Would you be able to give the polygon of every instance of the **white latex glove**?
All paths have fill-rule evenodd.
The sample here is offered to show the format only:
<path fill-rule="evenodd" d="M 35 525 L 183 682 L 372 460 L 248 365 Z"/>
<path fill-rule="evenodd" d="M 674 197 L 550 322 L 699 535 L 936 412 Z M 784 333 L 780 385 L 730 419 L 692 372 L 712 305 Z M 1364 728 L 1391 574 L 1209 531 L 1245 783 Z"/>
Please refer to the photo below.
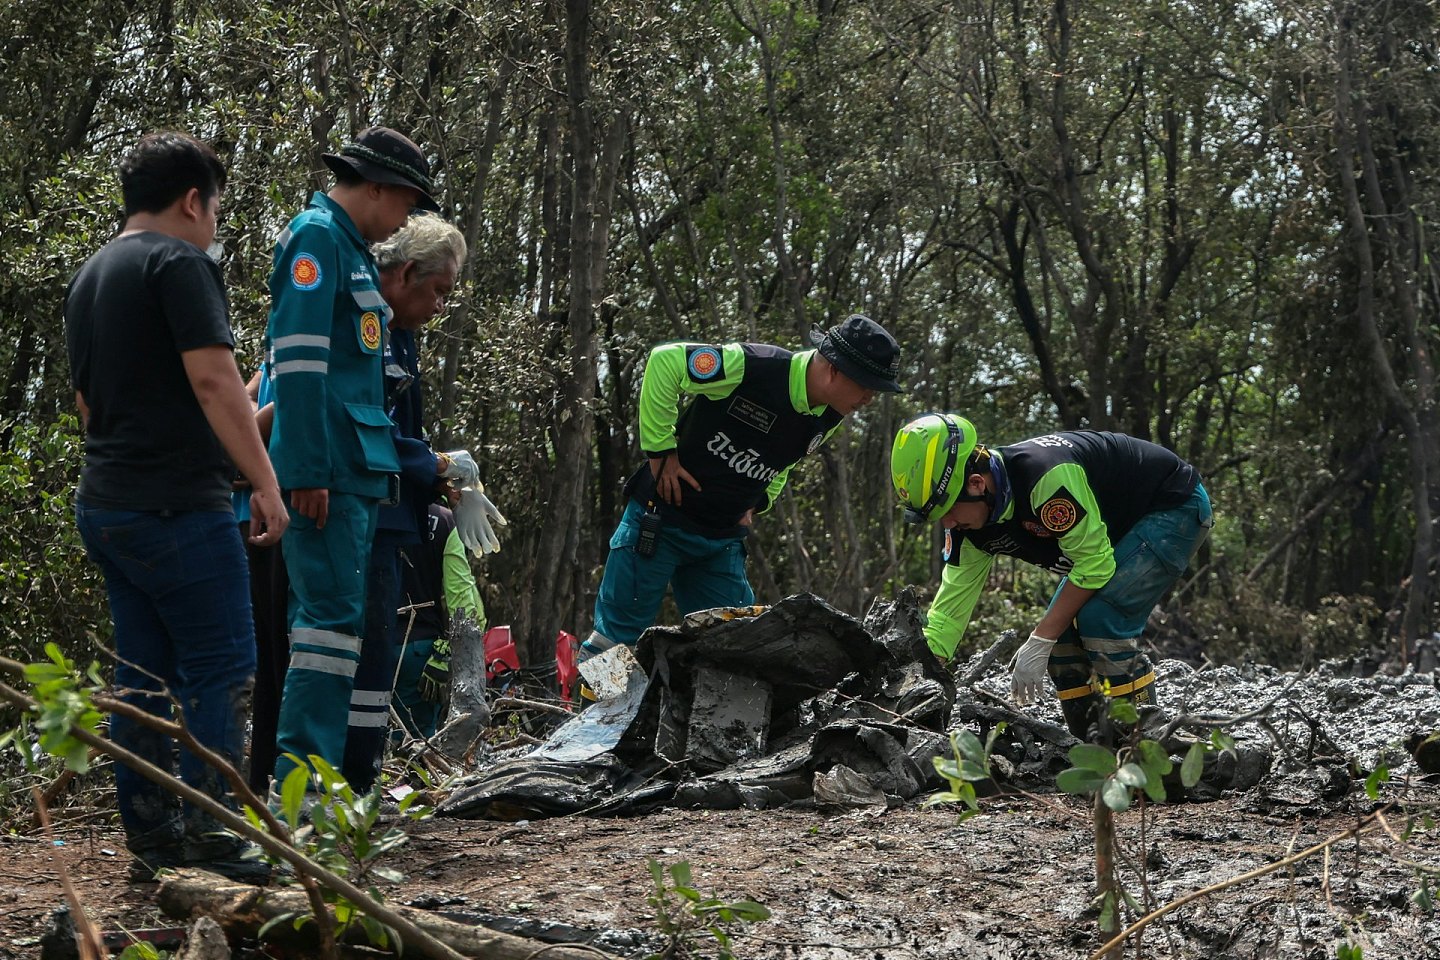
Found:
<path fill-rule="evenodd" d="M 454 486 L 462 488 L 478 486 L 479 482 L 479 468 L 469 451 L 463 449 L 442 453 L 439 462 L 440 469 L 439 476 L 456 481 Z"/>
<path fill-rule="evenodd" d="M 1017 704 L 1026 705 L 1044 694 L 1048 660 L 1056 641 L 1044 638 L 1032 633 L 1016 654 L 1012 663 L 1012 698 Z"/>
<path fill-rule="evenodd" d="M 463 545 L 477 555 L 500 551 L 500 544 L 492 525 L 504 526 L 508 523 L 496 507 L 484 494 L 483 486 L 477 482 L 473 486 L 460 489 L 460 501 L 453 511 L 457 533 Z"/>

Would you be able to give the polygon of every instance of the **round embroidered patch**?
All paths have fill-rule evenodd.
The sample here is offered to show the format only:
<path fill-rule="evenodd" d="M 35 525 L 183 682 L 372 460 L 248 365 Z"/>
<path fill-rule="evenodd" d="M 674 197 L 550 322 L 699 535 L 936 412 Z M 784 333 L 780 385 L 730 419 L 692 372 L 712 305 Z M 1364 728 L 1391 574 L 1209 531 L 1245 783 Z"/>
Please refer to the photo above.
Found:
<path fill-rule="evenodd" d="M 708 347 L 694 351 L 689 360 L 689 372 L 693 380 L 701 381 L 713 378 L 720 368 L 721 364 L 720 354 L 716 349 Z"/>
<path fill-rule="evenodd" d="M 379 316 L 374 312 L 368 311 L 361 315 L 360 327 L 361 340 L 367 349 L 374 350 L 381 344 L 381 329 Z"/>
<path fill-rule="evenodd" d="M 1077 519 L 1076 505 L 1068 499 L 1056 498 L 1050 500 L 1043 504 L 1039 511 L 1039 518 L 1046 528 L 1057 533 L 1062 533 L 1069 530 L 1075 523 Z"/>
<path fill-rule="evenodd" d="M 311 255 L 302 253 L 292 262 L 291 271 L 292 282 L 295 287 L 302 290 L 311 290 L 320 285 L 322 278 L 321 270 L 317 260 Z"/>

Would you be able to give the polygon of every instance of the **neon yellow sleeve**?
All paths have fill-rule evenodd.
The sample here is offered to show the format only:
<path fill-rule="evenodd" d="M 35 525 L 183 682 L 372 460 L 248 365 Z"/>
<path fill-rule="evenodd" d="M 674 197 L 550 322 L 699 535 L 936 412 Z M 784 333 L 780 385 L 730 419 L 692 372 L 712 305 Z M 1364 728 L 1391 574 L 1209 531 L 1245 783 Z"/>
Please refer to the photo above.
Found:
<path fill-rule="evenodd" d="M 451 616 L 463 610 L 475 621 L 481 631 L 485 630 L 487 623 L 484 607 L 470 567 L 468 557 L 457 531 L 452 529 L 446 541 L 442 563 L 442 581 L 446 611 Z"/>
<path fill-rule="evenodd" d="M 683 342 L 659 345 L 650 351 L 643 376 L 639 404 L 640 447 L 648 455 L 668 452 L 676 448 L 675 428 L 681 394 L 698 395 L 718 399 L 728 396 L 743 379 L 745 368 L 745 355 L 740 343 L 716 347 Z M 710 377 L 700 377 L 689 370 L 688 354 L 697 347 L 713 350 L 719 355 L 719 364 Z"/>
<path fill-rule="evenodd" d="M 1046 472 L 1031 490 L 1031 506 L 1042 524 L 1057 535 L 1060 548 L 1074 564 L 1068 575 L 1070 582 L 1085 589 L 1099 590 L 1113 577 L 1116 566 L 1107 528 L 1083 468 L 1077 463 L 1060 464 Z"/>
<path fill-rule="evenodd" d="M 928 613 L 928 622 L 924 630 L 929 648 L 939 657 L 946 660 L 952 658 L 967 628 L 979 597 L 993 563 L 993 556 L 981 550 L 966 539 L 961 542 L 959 564 L 945 564 L 942 571 L 941 582 Z"/>

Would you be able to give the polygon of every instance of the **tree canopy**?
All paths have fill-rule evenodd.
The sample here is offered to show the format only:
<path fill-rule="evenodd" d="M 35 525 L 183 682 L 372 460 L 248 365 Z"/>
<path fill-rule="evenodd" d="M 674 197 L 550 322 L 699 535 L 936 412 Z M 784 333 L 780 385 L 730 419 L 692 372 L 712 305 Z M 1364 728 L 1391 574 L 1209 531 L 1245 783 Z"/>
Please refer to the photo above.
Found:
<path fill-rule="evenodd" d="M 231 170 L 220 229 L 240 365 L 247 375 L 261 359 L 271 250 L 279 229 L 327 179 L 319 155 L 374 122 L 406 131 L 432 156 L 443 210 L 465 233 L 472 251 L 453 310 L 423 335 L 435 441 L 476 451 L 487 489 L 511 520 L 503 550 L 480 569 L 493 622 L 510 622 L 538 663 L 558 628 L 584 634 L 625 478 L 639 460 L 635 409 L 644 356 L 655 342 L 757 340 L 801 349 L 807 331 L 864 311 L 901 339 L 905 393 L 876 402 L 800 469 L 749 545 L 752 577 L 763 602 L 808 589 L 857 614 L 902 583 L 932 583 L 938 574 L 934 533 L 902 529 L 888 481 L 888 452 L 896 427 L 925 410 L 961 411 L 996 445 L 1059 428 L 1116 429 L 1167 444 L 1199 467 L 1217 508 L 1217 528 L 1176 605 L 1200 642 L 1277 643 L 1335 635 L 1408 649 L 1436 628 L 1434 520 L 1440 507 L 1440 441 L 1433 351 L 1440 289 L 1431 224 L 1440 216 L 1440 77 L 1434 0 L 1009 0 L 727 0 L 723 3 L 543 2 L 184 0 L 12 0 L 0 15 L 0 124 L 0 476 L 4 643 L 28 649 L 105 621 L 96 574 L 86 566 L 67 512 L 80 457 L 60 309 L 68 277 L 118 226 L 117 159 L 145 131 L 178 128 L 213 143 Z M 1044 598 L 1046 585 L 1004 567 L 1010 597 Z"/>

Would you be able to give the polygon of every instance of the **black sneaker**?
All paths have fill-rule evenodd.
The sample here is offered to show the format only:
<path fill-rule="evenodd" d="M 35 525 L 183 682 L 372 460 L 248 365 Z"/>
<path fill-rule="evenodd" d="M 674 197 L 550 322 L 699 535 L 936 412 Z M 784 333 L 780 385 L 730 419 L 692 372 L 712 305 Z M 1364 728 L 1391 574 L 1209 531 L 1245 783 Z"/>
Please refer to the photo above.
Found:
<path fill-rule="evenodd" d="M 163 869 L 179 867 L 185 865 L 184 849 L 181 844 L 177 844 L 130 850 L 132 858 L 128 868 L 128 880 L 137 883 L 148 883 L 155 882 L 156 874 Z"/>
<path fill-rule="evenodd" d="M 259 886 L 264 886 L 270 883 L 273 871 L 271 865 L 262 859 L 236 858 L 232 859 L 190 860 L 186 862 L 185 867 L 208 871 L 235 882 Z"/>
<path fill-rule="evenodd" d="M 272 866 L 260 857 L 260 849 L 257 845 L 233 835 L 222 835 L 187 841 L 184 846 L 184 866 L 208 871 L 237 882 L 262 886 L 268 884 L 272 877 Z"/>

